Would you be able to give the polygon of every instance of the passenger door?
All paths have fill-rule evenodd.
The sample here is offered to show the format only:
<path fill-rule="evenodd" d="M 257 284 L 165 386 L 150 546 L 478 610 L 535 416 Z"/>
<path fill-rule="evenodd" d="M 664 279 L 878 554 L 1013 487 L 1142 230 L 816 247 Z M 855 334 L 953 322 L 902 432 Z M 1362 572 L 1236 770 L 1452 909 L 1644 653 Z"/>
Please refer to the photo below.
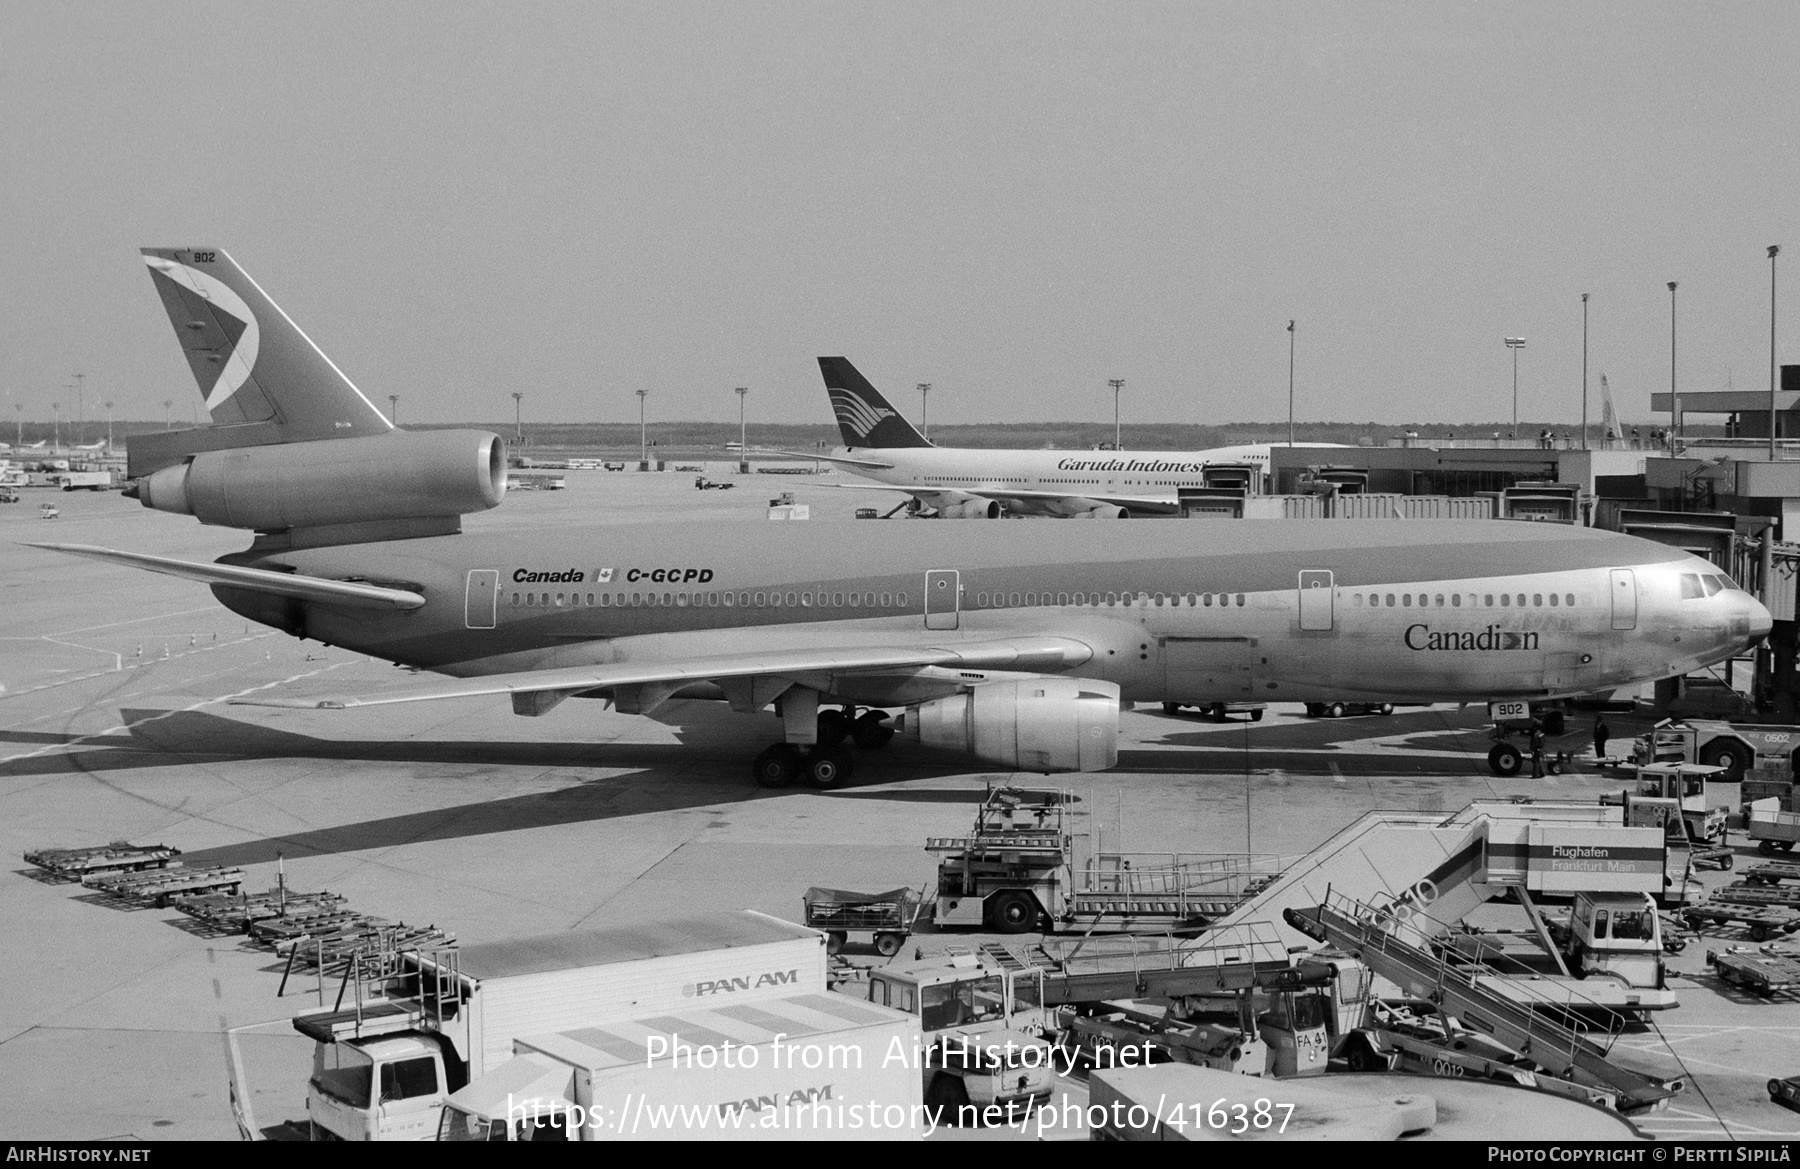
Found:
<path fill-rule="evenodd" d="M 1631 630 L 1635 628 L 1637 613 L 1637 594 L 1634 571 L 1630 569 L 1614 569 L 1610 571 L 1611 585 L 1611 628 L 1615 630 Z"/>
<path fill-rule="evenodd" d="M 924 608 L 925 628 L 929 630 L 956 630 L 959 626 L 960 590 L 958 570 L 939 570 L 928 570 L 926 575 Z"/>
<path fill-rule="evenodd" d="M 1299 628 L 1304 631 L 1331 631 L 1334 627 L 1334 578 L 1331 570 L 1302 570 L 1299 574 Z"/>
<path fill-rule="evenodd" d="M 498 570 L 470 570 L 467 575 L 465 603 L 465 622 L 468 629 L 491 629 L 496 627 L 498 600 Z"/>

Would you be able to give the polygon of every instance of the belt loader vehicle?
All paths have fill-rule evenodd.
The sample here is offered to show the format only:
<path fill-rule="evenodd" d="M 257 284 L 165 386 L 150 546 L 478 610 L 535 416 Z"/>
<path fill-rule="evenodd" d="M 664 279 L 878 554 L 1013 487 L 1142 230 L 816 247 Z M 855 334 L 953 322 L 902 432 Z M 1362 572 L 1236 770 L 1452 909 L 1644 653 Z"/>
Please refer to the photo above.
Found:
<path fill-rule="evenodd" d="M 432 1139 L 446 1097 L 510 1058 L 517 1038 L 678 1010 L 699 1002 L 745 1002 L 773 996 L 826 992 L 826 958 L 820 934 L 763 914 L 743 910 L 660 924 L 565 933 L 452 949 L 389 952 L 376 961 L 352 959 L 334 1007 L 296 1016 L 292 1025 L 316 1044 L 306 1106 L 313 1134 L 320 1139 L 367 1140 Z"/>
<path fill-rule="evenodd" d="M 448 1097 L 436 1135 L 443 1141 L 542 1141 L 810 1139 L 917 1139 L 928 1124 L 920 1106 L 919 1077 L 905 1054 L 914 1051 L 917 1021 L 909 1015 L 829 991 L 739 1000 L 720 994 L 666 1013 L 515 1039 L 512 1058 Z"/>

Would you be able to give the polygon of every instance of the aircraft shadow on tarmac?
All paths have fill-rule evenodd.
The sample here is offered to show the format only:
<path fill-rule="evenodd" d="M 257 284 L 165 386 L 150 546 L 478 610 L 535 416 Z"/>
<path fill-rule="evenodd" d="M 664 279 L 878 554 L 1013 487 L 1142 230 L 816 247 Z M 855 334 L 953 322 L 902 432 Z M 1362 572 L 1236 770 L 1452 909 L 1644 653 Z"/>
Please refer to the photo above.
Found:
<path fill-rule="evenodd" d="M 486 768 L 630 769 L 628 774 L 581 780 L 558 790 L 472 802 L 185 853 L 187 863 L 251 864 L 275 861 L 278 854 L 294 857 L 386 848 L 408 843 L 445 840 L 797 794 L 926 802 L 977 802 L 980 789 L 893 792 L 857 791 L 859 787 L 969 773 L 968 761 L 956 756 L 942 761 L 912 750 L 861 756 L 860 774 L 843 788 L 824 793 L 801 785 L 783 792 L 758 789 L 750 782 L 743 745 L 730 745 L 730 755 L 674 744 L 608 744 L 576 741 L 503 743 L 433 740 L 327 740 L 198 711 L 122 710 L 127 733 L 83 742 L 83 736 L 23 736 L 0 730 L 0 740 L 75 744 L 69 752 L 47 753 L 0 764 L 0 778 L 55 775 L 99 775 L 208 762 L 295 759 Z M 135 793 L 154 802 L 154 792 Z"/>

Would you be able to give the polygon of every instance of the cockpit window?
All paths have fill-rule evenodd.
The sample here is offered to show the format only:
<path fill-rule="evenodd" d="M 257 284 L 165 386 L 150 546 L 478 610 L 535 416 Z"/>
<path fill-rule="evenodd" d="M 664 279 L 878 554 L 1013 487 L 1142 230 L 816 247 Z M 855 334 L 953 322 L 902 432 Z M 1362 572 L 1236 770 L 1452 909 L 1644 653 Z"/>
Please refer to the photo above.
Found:
<path fill-rule="evenodd" d="M 1700 576 L 1696 574 L 1680 574 L 1681 599 L 1699 599 L 1705 595 Z"/>
<path fill-rule="evenodd" d="M 1708 597 L 1714 595 L 1728 587 L 1725 578 L 1717 575 L 1706 575 L 1703 579 Z"/>

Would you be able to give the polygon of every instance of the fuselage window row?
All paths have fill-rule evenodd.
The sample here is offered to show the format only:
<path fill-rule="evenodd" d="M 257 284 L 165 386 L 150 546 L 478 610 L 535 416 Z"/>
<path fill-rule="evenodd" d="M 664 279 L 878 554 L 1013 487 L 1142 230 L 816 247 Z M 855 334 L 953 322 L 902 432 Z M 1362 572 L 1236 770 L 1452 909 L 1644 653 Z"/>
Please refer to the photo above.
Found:
<path fill-rule="evenodd" d="M 1505 608 L 1520 607 L 1574 607 L 1577 603 L 1575 594 L 1498 594 L 1497 603 L 1495 594 L 1472 594 L 1467 594 L 1467 606 L 1472 607 Z M 1428 607 L 1442 608 L 1446 606 L 1446 594 L 1378 593 L 1351 593 L 1352 604 L 1357 607 Z M 1454 593 L 1448 595 L 1448 606 L 1460 608 L 1464 606 L 1464 594 Z"/>
<path fill-rule="evenodd" d="M 509 600 L 510 607 L 722 607 L 767 608 L 780 607 L 891 608 L 908 606 L 908 593 L 830 593 L 801 592 L 677 593 L 592 593 L 582 594 L 511 592 Z"/>

